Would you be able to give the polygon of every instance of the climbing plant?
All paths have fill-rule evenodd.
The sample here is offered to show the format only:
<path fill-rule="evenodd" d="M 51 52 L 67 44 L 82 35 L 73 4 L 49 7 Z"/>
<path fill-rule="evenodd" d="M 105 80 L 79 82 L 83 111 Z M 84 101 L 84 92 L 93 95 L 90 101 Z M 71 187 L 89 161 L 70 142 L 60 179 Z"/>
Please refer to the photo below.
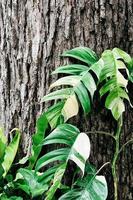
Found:
<path fill-rule="evenodd" d="M 51 84 L 50 89 L 57 88 L 42 98 L 42 102 L 54 100 L 55 104 L 46 111 L 46 116 L 50 124 L 52 129 L 57 126 L 57 127 L 49 136 L 45 138 L 43 144 L 63 143 L 68 145 L 67 138 L 73 137 L 72 133 L 70 137 L 65 129 L 66 124 L 68 127 L 67 120 L 77 115 L 79 111 L 80 104 L 85 114 L 89 113 L 91 110 L 91 104 L 93 104 L 93 99 L 95 91 L 98 90 L 102 101 L 103 101 L 102 97 L 105 96 L 105 108 L 109 109 L 112 113 L 113 117 L 117 123 L 117 128 L 112 136 L 114 138 L 115 146 L 115 150 L 111 164 L 112 172 L 114 183 L 114 199 L 117 200 L 118 198 L 118 179 L 117 162 L 119 154 L 125 145 L 120 146 L 121 130 L 123 122 L 122 119 L 123 112 L 125 111 L 125 100 L 127 100 L 132 107 L 128 94 L 128 89 L 127 87 L 129 80 L 132 80 L 132 60 L 130 56 L 125 52 L 119 48 L 115 48 L 111 50 L 105 50 L 102 54 L 100 58 L 90 49 L 85 47 L 79 47 L 65 52 L 62 56 L 66 57 L 70 57 L 81 61 L 80 64 L 72 64 L 58 67 L 52 74 L 64 74 L 66 75 Z M 72 194 L 75 196 L 71 199 L 79 199 L 78 195 L 75 191 L 71 190 L 66 194 L 61 197 L 61 199 L 69 199 Z M 89 143 L 84 144 L 83 140 L 88 141 L 85 139 L 83 139 L 83 135 L 79 134 L 80 141 L 82 145 L 81 149 L 86 147 L 86 151 L 82 154 L 79 150 L 78 154 L 83 156 L 89 147 Z M 37 167 L 43 163 L 46 164 L 43 160 L 47 155 L 39 159 L 37 163 Z M 59 129 L 62 126 L 62 134 Z M 88 193 L 87 199 L 91 198 Z M 80 150 L 80 143 L 77 145 Z M 48 194 L 53 189 L 49 189 Z M 62 154 L 58 154 L 59 158 Z M 125 79 L 125 72 L 127 77 Z M 56 158 L 53 153 L 51 154 Z M 63 157 L 65 154 L 63 152 Z M 80 139 L 80 135 L 82 136 Z M 128 141 L 131 142 L 132 140 Z"/>
<path fill-rule="evenodd" d="M 82 199 L 95 200 L 107 200 L 108 190 L 107 183 L 105 177 L 99 174 L 102 168 L 110 163 L 114 182 L 114 199 L 118 200 L 118 166 L 117 162 L 120 152 L 125 148 L 127 144 L 132 143 L 133 138 L 122 145 L 120 144 L 121 136 L 121 131 L 123 123 L 122 117 L 125 110 L 125 102 L 127 101 L 132 106 L 129 98 L 127 85 L 129 81 L 132 81 L 133 63 L 132 58 L 125 52 L 119 48 L 115 48 L 111 50 L 105 50 L 99 58 L 94 51 L 86 47 L 78 47 L 63 53 L 62 57 L 69 57 L 77 60 L 76 64 L 70 64 L 56 68 L 52 74 L 63 74 L 63 76 L 51 84 L 49 93 L 42 98 L 42 102 L 51 101 L 52 106 L 45 110 L 38 119 L 36 125 L 36 131 L 32 138 L 32 142 L 31 155 L 20 160 L 18 164 L 19 166 L 15 178 L 7 184 L 8 192 L 5 189 L 1 194 L 1 198 L 10 199 L 9 187 L 16 193 L 14 194 L 19 194 L 17 198 L 21 200 L 24 195 L 24 199 L 37 198 L 48 200 L 52 200 L 56 199 L 63 200 L 78 200 Z M 106 133 L 114 139 L 115 146 L 115 150 L 113 154 L 113 160 L 103 164 L 99 170 L 90 164 L 91 143 L 87 133 L 81 131 L 75 126 L 70 123 L 69 119 L 78 115 L 80 107 L 81 107 L 86 118 L 90 116 L 86 115 L 91 112 L 96 90 L 97 92 L 98 90 L 101 101 L 104 102 L 106 108 L 111 112 L 113 117 L 117 124 L 117 127 L 113 134 Z M 68 166 L 69 161 L 73 161 L 75 164 L 75 173 L 71 175 L 72 184 L 70 185 L 65 184 L 64 179 Z M 47 146 L 50 146 L 51 151 L 45 152 Z M 1 147 L 5 148 L 4 143 L 0 143 Z M 2 136 L 0 142 L 3 141 Z"/>

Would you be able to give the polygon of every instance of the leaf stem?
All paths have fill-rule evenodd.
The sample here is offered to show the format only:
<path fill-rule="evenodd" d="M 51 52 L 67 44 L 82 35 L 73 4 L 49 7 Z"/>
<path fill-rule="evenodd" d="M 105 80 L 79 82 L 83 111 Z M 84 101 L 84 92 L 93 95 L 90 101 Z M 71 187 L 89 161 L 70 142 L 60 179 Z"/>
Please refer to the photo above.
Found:
<path fill-rule="evenodd" d="M 102 131 L 89 131 L 85 133 L 88 134 L 101 134 L 106 135 L 112 137 L 115 141 L 116 139 L 111 133 Z"/>
<path fill-rule="evenodd" d="M 133 143 L 133 139 L 128 140 L 125 144 L 122 144 L 124 145 L 120 148 L 119 153 L 120 155 L 121 152 L 128 144 Z"/>
<path fill-rule="evenodd" d="M 121 130 L 123 122 L 122 121 L 122 114 L 119 119 L 118 119 L 116 132 L 115 137 L 115 150 L 112 162 L 112 167 L 111 165 L 113 178 L 114 184 L 114 200 L 118 200 L 118 170 L 117 161 L 120 149 L 120 142 Z"/>
<path fill-rule="evenodd" d="M 96 176 L 105 166 L 110 164 L 110 162 L 107 162 L 105 163 L 100 167 L 96 173 Z"/>

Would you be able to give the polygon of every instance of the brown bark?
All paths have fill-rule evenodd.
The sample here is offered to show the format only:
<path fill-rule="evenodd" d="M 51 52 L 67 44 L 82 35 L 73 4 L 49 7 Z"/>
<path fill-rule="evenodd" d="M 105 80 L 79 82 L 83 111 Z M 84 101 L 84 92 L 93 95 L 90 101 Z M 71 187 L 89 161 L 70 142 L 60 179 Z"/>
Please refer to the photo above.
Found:
<path fill-rule="evenodd" d="M 6 133 L 14 127 L 20 127 L 23 138 L 23 150 L 26 154 L 31 139 L 31 135 L 34 131 L 36 116 L 43 110 L 43 105 L 39 104 L 41 98 L 48 90 L 49 84 L 57 77 L 51 77 L 50 74 L 53 69 L 64 62 L 59 56 L 64 50 L 79 46 L 88 46 L 98 53 L 102 52 L 105 48 L 119 47 L 125 50 L 133 56 L 133 0 L 0 0 L 0 75 L 0 124 L 5 127 Z M 120 200 L 127 200 L 133 199 L 133 174 L 132 165 L 133 159 L 131 145 L 121 156 L 119 173 L 120 171 Z M 98 137 L 91 136 L 92 144 L 92 161 L 98 166 L 112 158 L 113 145 L 111 140 L 106 137 Z M 98 111 L 97 104 L 92 115 L 86 120 L 81 116 L 85 125 L 83 126 L 84 130 L 108 130 L 113 131 L 114 125 L 110 114 L 107 113 L 102 109 Z M 131 109 L 127 106 L 126 112 L 124 116 L 123 141 L 127 141 L 127 138 L 131 138 L 131 134 L 133 127 L 132 122 L 133 115 Z M 108 199 L 112 199 L 112 191 Z M 107 171 L 108 177 L 110 174 L 109 169 Z M 130 90 L 132 93 L 132 85 Z M 110 190 L 110 181 L 109 188 Z"/>

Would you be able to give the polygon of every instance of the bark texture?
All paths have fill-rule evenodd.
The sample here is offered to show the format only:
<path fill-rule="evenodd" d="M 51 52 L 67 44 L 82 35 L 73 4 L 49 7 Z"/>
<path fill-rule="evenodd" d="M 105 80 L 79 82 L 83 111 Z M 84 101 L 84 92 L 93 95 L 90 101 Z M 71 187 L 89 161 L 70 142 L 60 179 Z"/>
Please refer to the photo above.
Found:
<path fill-rule="evenodd" d="M 26 155 L 31 139 L 31 135 L 34 131 L 36 116 L 44 109 L 43 105 L 39 104 L 40 100 L 48 90 L 49 85 L 56 77 L 51 77 L 50 74 L 56 66 L 68 62 L 63 60 L 59 56 L 64 50 L 79 46 L 88 46 L 100 54 L 105 48 L 119 47 L 133 55 L 133 0 L 0 0 L 0 124 L 5 127 L 6 135 L 14 127 L 20 127 L 22 132 L 23 146 L 23 151 Z M 133 200 L 133 172 L 132 168 L 133 158 L 132 154 L 133 146 L 129 146 L 121 156 L 119 169 L 120 177 L 119 200 Z M 96 105 L 92 115 L 86 120 L 81 115 L 80 123 L 82 119 L 81 129 L 88 130 L 103 130 L 112 131 L 115 126 L 110 114 L 105 112 L 104 109 L 98 109 L 99 105 Z M 92 152 L 91 161 L 98 166 L 112 158 L 113 144 L 110 138 L 104 137 L 91 136 L 92 146 Z M 123 138 L 122 143 L 133 136 L 133 111 L 127 106 L 126 112 L 124 116 Z M 110 169 L 107 169 L 105 173 L 111 177 Z M 113 199 L 112 191 L 107 199 Z M 130 90 L 132 94 L 133 87 L 131 84 Z M 109 179 L 109 190 L 111 183 Z M 84 127 L 82 124 L 85 122 Z"/>

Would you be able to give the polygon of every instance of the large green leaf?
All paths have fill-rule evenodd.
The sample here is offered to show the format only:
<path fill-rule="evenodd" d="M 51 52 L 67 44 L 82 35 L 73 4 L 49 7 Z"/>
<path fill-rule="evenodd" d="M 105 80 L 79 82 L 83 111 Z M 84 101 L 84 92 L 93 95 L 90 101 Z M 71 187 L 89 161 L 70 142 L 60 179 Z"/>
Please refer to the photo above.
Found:
<path fill-rule="evenodd" d="M 69 124 L 61 124 L 63 125 L 59 125 L 49 136 L 48 135 L 44 141 L 44 145 L 52 144 L 57 143 L 62 143 L 70 146 L 68 147 L 67 147 L 55 150 L 48 153 L 41 157 L 37 162 L 36 166 L 36 170 L 38 170 L 48 164 L 52 162 L 57 160 L 59 161 L 66 162 L 70 159 L 72 160 L 79 166 L 83 173 L 84 173 L 85 162 L 89 156 L 90 152 L 90 142 L 88 136 L 84 133 L 79 133 L 79 130 L 75 129 L 77 128 Z"/>
<path fill-rule="evenodd" d="M 4 159 L 2 163 L 2 168 L 3 166 L 4 172 L 3 177 L 5 177 L 9 170 L 13 162 L 17 152 L 19 144 L 20 138 L 20 131 L 17 129 L 13 129 L 17 132 L 16 133 L 13 139 L 10 144 L 6 147 L 5 152 Z"/>
<path fill-rule="evenodd" d="M 32 138 L 32 152 L 31 152 L 32 154 L 30 158 L 29 159 L 29 168 L 31 169 L 33 168 L 36 161 L 40 153 L 42 148 L 40 144 L 41 144 L 42 141 L 45 136 L 45 133 L 47 129 L 48 125 L 48 123 L 45 112 L 38 118 L 38 119 L 36 123 L 36 131 Z"/>
<path fill-rule="evenodd" d="M 61 124 L 46 137 L 43 142 L 44 145 L 56 144 L 58 143 L 67 145 L 63 148 L 53 150 L 49 152 L 40 158 L 37 162 L 35 167 L 36 171 L 40 170 L 43 167 L 47 165 L 56 161 L 57 161 L 61 164 L 59 168 L 57 170 L 57 174 L 60 173 L 59 179 L 56 177 L 58 177 L 56 174 L 53 183 L 50 189 L 49 190 L 48 196 L 48 200 L 52 199 L 52 197 L 59 186 L 60 186 L 63 175 L 66 169 L 67 164 L 68 160 L 73 160 L 82 171 L 83 175 L 86 161 L 88 158 L 90 154 L 90 142 L 88 136 L 84 133 L 80 133 L 78 129 L 76 127 L 69 124 Z M 62 166 L 66 166 L 64 167 L 62 169 Z"/>
<path fill-rule="evenodd" d="M 78 47 L 67 51 L 62 54 L 62 56 L 67 57 L 71 57 L 79 60 L 90 65 L 91 64 L 93 64 L 98 61 L 98 57 L 97 57 L 96 53 L 89 48 L 85 47 Z"/>
<path fill-rule="evenodd" d="M 91 49 L 84 47 L 80 47 L 67 51 L 63 54 L 63 56 L 72 57 L 84 62 L 85 63 L 84 65 L 80 64 L 72 64 L 64 66 L 58 67 L 53 73 L 53 74 L 62 73 L 71 75 L 67 76 L 58 79 L 58 80 L 51 84 L 50 89 L 52 89 L 56 87 L 65 86 L 65 88 L 63 89 L 59 89 L 56 91 L 50 93 L 42 98 L 42 102 L 44 101 L 59 100 L 63 100 L 64 104 L 62 102 L 55 105 L 48 112 L 48 118 L 50 118 L 51 114 L 52 114 L 52 120 L 48 119 L 52 129 L 53 128 L 56 127 L 60 119 L 59 118 L 59 114 L 61 114 L 64 118 L 64 122 L 65 122 L 72 117 L 77 115 L 79 111 L 79 103 L 80 103 L 83 109 L 84 113 L 89 113 L 91 109 L 91 102 L 93 99 L 94 94 L 96 90 L 96 84 L 97 80 L 95 80 L 95 78 L 99 79 L 100 73 L 103 66 L 103 63 L 101 58 L 99 61 L 96 55 Z M 57 112 L 57 117 L 54 115 L 52 113 L 54 113 Z"/>
<path fill-rule="evenodd" d="M 98 176 L 95 171 L 91 171 L 87 170 L 87 175 L 85 177 L 81 179 L 81 178 L 77 181 L 72 189 L 60 197 L 59 200 L 106 200 L 108 192 L 107 185 L 106 181 L 104 176 Z"/>
<path fill-rule="evenodd" d="M 101 97 L 106 94 L 107 94 L 106 100 L 105 103 L 106 108 L 110 109 L 114 118 L 117 120 L 119 119 L 119 118 L 125 110 L 124 99 L 126 99 L 130 102 L 127 92 L 127 87 L 128 81 L 120 71 L 120 69 L 126 69 L 128 73 L 128 70 L 123 62 L 116 59 L 122 59 L 122 57 L 124 61 L 128 61 L 130 59 L 129 55 L 128 55 L 122 51 L 116 48 L 111 51 L 112 50 L 107 50 L 102 54 L 102 58 L 104 63 L 104 67 L 101 72 L 100 78 L 100 82 L 101 82 L 105 83 L 101 86 L 100 93 Z"/>

